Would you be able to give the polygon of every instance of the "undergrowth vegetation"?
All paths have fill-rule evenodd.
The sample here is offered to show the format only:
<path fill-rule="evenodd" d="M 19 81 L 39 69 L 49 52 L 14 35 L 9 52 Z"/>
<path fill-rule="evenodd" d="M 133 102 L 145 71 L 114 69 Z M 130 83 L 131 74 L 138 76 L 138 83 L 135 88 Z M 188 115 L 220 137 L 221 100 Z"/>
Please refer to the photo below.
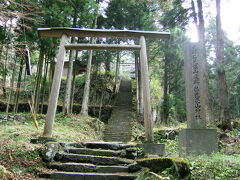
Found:
<path fill-rule="evenodd" d="M 190 180 L 203 179 L 226 180 L 238 180 L 240 176 L 240 141 L 239 134 L 240 130 L 238 126 L 235 127 L 233 131 L 223 131 L 214 126 L 208 125 L 212 128 L 217 128 L 218 132 L 219 140 L 219 152 L 213 154 L 209 156 L 205 155 L 199 156 L 193 156 L 185 157 L 189 165 L 190 172 L 189 176 L 180 178 L 178 173 L 173 173 L 174 166 L 169 167 L 157 172 L 154 172 L 154 169 L 149 168 L 143 170 L 137 180 L 152 180 L 163 179 L 167 180 L 169 179 L 173 180 L 184 179 Z M 178 134 L 181 129 L 186 128 L 186 124 L 181 123 L 177 125 L 169 127 L 161 126 L 155 126 L 154 130 L 154 143 L 165 143 L 165 148 L 166 156 L 173 158 L 179 158 L 178 149 Z M 139 143 L 144 142 L 144 129 L 142 125 L 136 122 L 135 122 L 133 127 L 134 137 L 133 139 Z M 240 120 L 236 120 L 237 123 Z"/>
<path fill-rule="evenodd" d="M 40 171 L 45 166 L 39 155 L 39 149 L 43 146 L 39 144 L 31 144 L 29 139 L 36 137 L 41 136 L 43 131 L 43 127 L 45 119 L 45 115 L 38 115 L 37 117 L 39 124 L 39 129 L 35 129 L 33 120 L 30 114 L 19 114 L 17 119 L 10 121 L 0 122 L 0 165 L 0 179 L 20 179 L 25 180 L 40 179 L 35 177 Z M 103 123 L 96 118 L 92 118 L 87 116 L 81 116 L 77 115 L 65 116 L 61 113 L 56 115 L 56 120 L 54 126 L 54 131 L 53 136 L 56 140 L 61 141 L 94 141 L 101 140 L 102 138 Z"/>
<path fill-rule="evenodd" d="M 215 153 L 209 156 L 205 156 L 189 157 L 188 159 L 190 163 L 190 165 L 191 175 L 192 179 L 198 179 L 201 177 L 200 179 L 204 179 L 225 180 L 233 179 L 238 180 L 240 176 L 240 154 L 228 155 L 226 155 L 222 153 Z"/>

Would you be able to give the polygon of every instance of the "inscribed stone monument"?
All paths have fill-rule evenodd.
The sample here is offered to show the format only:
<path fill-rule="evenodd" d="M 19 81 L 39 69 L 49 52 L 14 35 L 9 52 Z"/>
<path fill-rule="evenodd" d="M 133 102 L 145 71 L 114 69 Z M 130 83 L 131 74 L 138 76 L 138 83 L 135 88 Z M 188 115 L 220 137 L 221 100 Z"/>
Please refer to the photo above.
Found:
<path fill-rule="evenodd" d="M 205 109 L 206 105 L 205 106 L 206 98 L 206 89 L 204 81 L 205 81 L 204 73 L 205 69 L 205 64 L 202 51 L 198 43 L 186 43 L 184 49 L 184 55 L 185 53 L 184 62 L 185 77 L 186 97 L 187 123 L 188 128 L 181 131 L 179 135 L 179 151 L 180 155 L 185 155 L 192 154 L 196 155 L 205 154 L 209 154 L 213 152 L 217 151 L 217 134 L 215 129 L 206 129 L 206 113 Z"/>

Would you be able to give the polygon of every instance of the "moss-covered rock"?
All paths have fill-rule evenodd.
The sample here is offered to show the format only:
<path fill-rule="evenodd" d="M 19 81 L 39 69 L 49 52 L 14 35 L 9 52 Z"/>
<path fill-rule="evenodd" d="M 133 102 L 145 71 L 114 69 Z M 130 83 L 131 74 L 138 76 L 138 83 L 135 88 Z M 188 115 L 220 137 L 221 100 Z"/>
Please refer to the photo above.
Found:
<path fill-rule="evenodd" d="M 150 171 L 152 171 L 156 173 L 160 173 L 167 169 L 168 169 L 169 172 L 180 178 L 184 178 L 188 176 L 190 174 L 190 170 L 188 162 L 184 160 L 179 158 L 169 157 L 159 157 L 155 158 L 147 158 L 139 159 L 138 158 L 137 163 L 143 167 L 146 167 L 150 169 Z"/>
<path fill-rule="evenodd" d="M 126 155 L 125 153 L 125 158 L 134 159 L 137 157 L 137 152 L 138 148 L 136 147 L 130 147 L 125 149 Z"/>
<path fill-rule="evenodd" d="M 54 158 L 56 154 L 59 150 L 59 145 L 60 147 L 59 143 L 55 142 L 49 142 L 45 144 L 45 148 L 43 149 L 42 154 L 43 159 L 45 162 L 49 162 L 53 161 Z"/>

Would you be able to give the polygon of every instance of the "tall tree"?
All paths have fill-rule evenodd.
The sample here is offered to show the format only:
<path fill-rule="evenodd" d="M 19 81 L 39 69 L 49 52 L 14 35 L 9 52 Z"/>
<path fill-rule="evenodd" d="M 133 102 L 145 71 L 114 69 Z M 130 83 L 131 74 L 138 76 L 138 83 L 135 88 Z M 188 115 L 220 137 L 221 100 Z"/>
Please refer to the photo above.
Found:
<path fill-rule="evenodd" d="M 171 37 L 169 41 L 167 42 L 161 47 L 164 52 L 163 63 L 163 74 L 163 101 L 161 106 L 162 110 L 161 117 L 162 117 L 162 121 L 165 125 L 169 125 L 169 118 L 170 116 L 177 120 L 182 121 L 185 112 L 184 99 L 184 86 L 182 74 L 183 74 L 183 49 L 182 44 L 186 38 L 183 31 L 182 30 L 178 28 L 173 28 L 175 29 L 171 29 Z M 175 112 L 172 112 L 172 109 L 175 109 Z"/>
<path fill-rule="evenodd" d="M 73 28 L 80 27 L 88 23 L 91 23 L 92 17 L 95 14 L 93 13 L 88 13 L 88 9 L 90 8 L 95 9 L 95 5 L 93 0 L 89 1 L 81 0 L 70 0 L 68 6 L 68 11 L 67 11 L 70 17 L 70 20 L 68 21 L 72 22 L 72 25 L 71 25 Z M 69 56 L 68 70 L 67 77 L 66 87 L 65 91 L 63 107 L 63 111 L 66 115 L 70 113 L 71 111 L 71 97 L 73 78 L 73 60 L 75 57 L 75 61 L 77 56 L 74 56 L 74 51 L 71 50 Z M 75 41 L 74 37 L 72 37 L 71 42 L 72 43 L 76 42 Z"/>
<path fill-rule="evenodd" d="M 154 23 L 155 10 L 152 9 L 152 3 L 150 2 L 134 0 L 111 0 L 107 9 L 106 10 L 106 14 L 107 18 L 100 17 L 99 19 L 99 23 L 101 24 L 106 28 L 124 29 L 125 28 L 135 30 L 133 29 L 146 30 L 156 30 L 156 26 Z"/>
<path fill-rule="evenodd" d="M 67 79 L 65 93 L 63 107 L 63 112 L 66 116 L 67 115 L 70 113 L 71 104 L 70 103 L 72 83 L 73 66 L 73 50 L 70 50 L 69 59 L 68 68 Z M 73 28 L 77 27 L 76 26 L 77 16 L 77 12 L 76 8 L 74 13 L 73 20 Z M 73 36 L 71 39 L 71 43 L 74 43 L 75 42 L 75 38 Z"/>
<path fill-rule="evenodd" d="M 90 86 L 91 72 L 92 60 L 93 54 L 93 50 L 90 50 L 89 53 L 88 61 L 87 65 L 86 74 L 86 78 L 85 82 L 84 91 L 83 97 L 81 110 L 80 114 L 84 115 L 88 115 L 88 108 L 89 100 Z M 98 9 L 96 7 L 95 14 L 95 18 L 93 22 L 93 29 L 95 29 L 97 25 L 98 11 L 97 13 Z M 94 44 L 95 43 L 95 39 L 92 37 L 90 41 L 90 43 Z M 96 0 L 96 3 L 99 3 L 99 0 Z"/>
<path fill-rule="evenodd" d="M 216 36 L 217 40 L 216 49 L 216 55 L 217 61 L 216 59 L 217 69 L 217 80 L 218 92 L 218 96 L 220 107 L 220 120 L 223 127 L 229 129 L 231 128 L 231 124 L 229 111 L 228 98 L 228 90 L 227 86 L 226 77 L 224 66 L 224 44 L 223 33 L 221 23 L 221 10 L 220 6 L 221 0 L 216 0 L 216 8 L 217 12 L 216 17 Z"/>

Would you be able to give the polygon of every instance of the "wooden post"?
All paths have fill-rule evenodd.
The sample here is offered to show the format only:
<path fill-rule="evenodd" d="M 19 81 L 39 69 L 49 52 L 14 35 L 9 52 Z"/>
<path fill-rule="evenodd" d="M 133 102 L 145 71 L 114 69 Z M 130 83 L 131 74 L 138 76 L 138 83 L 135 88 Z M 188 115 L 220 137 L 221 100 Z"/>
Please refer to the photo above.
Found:
<path fill-rule="evenodd" d="M 51 137 L 52 135 L 52 130 L 56 112 L 60 86 L 61 82 L 62 73 L 64 64 L 65 48 L 65 44 L 67 43 L 68 39 L 67 35 L 63 34 L 61 38 L 60 46 L 59 49 L 57 57 L 57 61 L 55 67 L 53 80 L 52 84 L 51 91 L 49 98 L 47 114 L 44 129 L 43 136 L 46 137 Z"/>
<path fill-rule="evenodd" d="M 137 112 L 139 115 L 140 109 L 139 94 L 139 82 L 138 84 L 139 81 L 138 75 L 139 76 L 138 70 L 139 66 L 138 61 L 139 57 L 137 53 L 138 52 L 134 52 L 135 58 L 135 72 L 136 86 L 136 96 L 137 108 Z"/>
<path fill-rule="evenodd" d="M 153 127 L 151 114 L 151 110 L 150 93 L 149 76 L 148 71 L 148 67 L 147 54 L 145 37 L 141 35 L 140 40 L 141 49 L 140 52 L 140 57 L 141 75 L 141 79 L 143 86 L 143 95 L 144 113 L 144 123 L 145 129 L 146 139 L 148 142 L 152 142 L 153 140 L 153 136 L 152 131 Z"/>
<path fill-rule="evenodd" d="M 141 78 L 142 80 L 141 75 L 141 69 L 140 58 L 138 58 L 138 83 L 139 97 L 139 115 L 142 116 L 143 116 L 143 108 L 144 110 L 143 105 L 143 84 Z"/>
<path fill-rule="evenodd" d="M 143 114 L 143 93 L 141 79 L 141 73 L 140 66 L 139 57 L 139 53 L 135 51 L 135 70 L 136 80 L 137 88 L 136 86 L 137 92 L 137 110 L 138 114 L 142 116 Z"/>
<path fill-rule="evenodd" d="M 116 64 L 115 77 L 114 92 L 115 93 L 118 91 L 117 86 L 119 79 L 119 73 L 120 59 L 120 52 L 117 52 L 117 60 Z"/>

